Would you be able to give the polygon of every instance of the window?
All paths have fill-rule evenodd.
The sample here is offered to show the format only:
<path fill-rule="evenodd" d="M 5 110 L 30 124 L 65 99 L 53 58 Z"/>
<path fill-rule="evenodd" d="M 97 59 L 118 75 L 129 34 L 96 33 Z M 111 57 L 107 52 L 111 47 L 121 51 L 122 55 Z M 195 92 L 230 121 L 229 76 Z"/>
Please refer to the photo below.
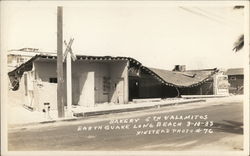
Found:
<path fill-rule="evenodd" d="M 7 58 L 7 63 L 10 64 L 11 64 L 13 59 L 11 55 L 10 57 L 9 54 Z"/>
<path fill-rule="evenodd" d="M 231 78 L 230 76 L 230 80 L 235 81 L 236 79 L 235 75 L 234 77 L 233 75 Z"/>
<path fill-rule="evenodd" d="M 57 83 L 57 78 L 49 78 L 49 82 L 52 83 Z"/>
<path fill-rule="evenodd" d="M 20 60 L 21 63 L 25 62 L 24 58 L 21 57 Z"/>

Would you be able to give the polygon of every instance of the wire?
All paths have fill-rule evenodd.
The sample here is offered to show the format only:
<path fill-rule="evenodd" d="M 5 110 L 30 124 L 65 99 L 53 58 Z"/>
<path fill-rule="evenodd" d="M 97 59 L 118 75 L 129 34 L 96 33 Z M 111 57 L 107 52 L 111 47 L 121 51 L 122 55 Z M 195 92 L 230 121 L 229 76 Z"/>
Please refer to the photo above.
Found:
<path fill-rule="evenodd" d="M 204 13 L 208 15 L 208 13 L 211 17 L 216 18 L 219 20 L 221 20 L 225 22 L 229 20 L 231 21 L 229 22 L 236 23 L 237 23 L 237 21 L 230 19 L 224 17 L 213 12 L 205 10 L 206 9 L 202 9 L 198 7 L 193 7 L 198 10 L 199 10 Z"/>
<path fill-rule="evenodd" d="M 214 18 L 212 18 L 202 13 L 189 9 L 184 7 L 179 7 L 182 9 L 186 11 L 199 16 L 204 17 L 215 22 L 222 24 L 225 24 L 223 22 Z"/>
<path fill-rule="evenodd" d="M 193 7 L 198 10 L 199 10 L 204 13 L 206 14 L 210 14 L 209 15 L 219 19 L 223 19 L 224 21 L 225 18 L 219 15 L 208 11 L 204 9 L 202 9 L 198 7 Z"/>

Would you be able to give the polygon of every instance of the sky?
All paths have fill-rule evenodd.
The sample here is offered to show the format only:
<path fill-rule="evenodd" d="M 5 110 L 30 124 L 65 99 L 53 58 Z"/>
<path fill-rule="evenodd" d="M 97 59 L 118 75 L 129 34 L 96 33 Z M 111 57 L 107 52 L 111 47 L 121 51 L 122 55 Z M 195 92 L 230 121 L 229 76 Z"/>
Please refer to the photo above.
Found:
<path fill-rule="evenodd" d="M 2 51 L 27 47 L 34 48 L 38 48 L 42 51 L 49 51 L 56 52 L 57 40 L 57 5 L 63 6 L 63 33 L 64 40 L 69 41 L 70 38 L 74 38 L 72 49 L 75 54 L 105 56 L 125 56 L 135 58 L 145 66 L 166 69 L 173 69 L 174 65 L 186 65 L 186 69 L 222 68 L 243 67 L 246 56 L 245 48 L 236 53 L 232 51 L 234 43 L 240 35 L 244 33 L 244 9 L 236 10 L 233 9 L 234 4 L 224 5 L 219 4 L 207 5 L 197 5 L 177 4 L 173 5 L 166 2 L 159 2 L 155 3 L 150 1 L 128 2 L 123 1 L 117 2 L 113 1 L 77 2 L 67 2 L 63 3 L 49 2 L 21 2 L 2 2 L 1 9 L 1 32 L 3 37 L 1 43 L 2 47 Z"/>

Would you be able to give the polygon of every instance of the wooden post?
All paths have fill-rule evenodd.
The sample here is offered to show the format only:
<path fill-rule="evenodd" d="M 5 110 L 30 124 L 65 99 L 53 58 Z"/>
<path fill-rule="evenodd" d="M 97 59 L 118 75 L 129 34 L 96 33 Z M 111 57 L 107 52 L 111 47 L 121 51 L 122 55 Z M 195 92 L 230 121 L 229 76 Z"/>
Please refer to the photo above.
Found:
<path fill-rule="evenodd" d="M 67 83 L 67 109 L 68 113 L 71 113 L 72 101 L 72 79 L 71 64 L 71 56 L 69 52 L 66 57 L 67 57 L 66 60 L 67 58 L 66 66 L 67 66 L 66 71 L 67 79 L 66 77 Z"/>
<path fill-rule="evenodd" d="M 57 99 L 58 117 L 60 118 L 64 117 L 64 105 L 63 90 L 64 86 L 63 88 L 64 83 L 63 76 L 63 9 L 60 5 L 60 7 L 57 7 L 57 81 L 58 79 L 57 86 Z"/>

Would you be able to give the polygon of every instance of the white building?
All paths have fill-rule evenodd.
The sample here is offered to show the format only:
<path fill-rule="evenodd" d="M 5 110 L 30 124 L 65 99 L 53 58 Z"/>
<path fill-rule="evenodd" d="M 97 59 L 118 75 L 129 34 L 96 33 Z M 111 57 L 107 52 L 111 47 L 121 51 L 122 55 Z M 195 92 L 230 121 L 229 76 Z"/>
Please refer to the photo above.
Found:
<path fill-rule="evenodd" d="M 12 71 L 13 70 L 22 64 L 26 62 L 34 56 L 37 55 L 42 54 L 46 55 L 47 54 L 53 54 L 52 52 L 42 52 L 38 50 L 40 49 L 32 48 L 24 48 L 20 49 L 15 49 L 8 51 L 7 58 L 8 71 Z M 53 53 L 55 54 L 57 53 Z"/>

